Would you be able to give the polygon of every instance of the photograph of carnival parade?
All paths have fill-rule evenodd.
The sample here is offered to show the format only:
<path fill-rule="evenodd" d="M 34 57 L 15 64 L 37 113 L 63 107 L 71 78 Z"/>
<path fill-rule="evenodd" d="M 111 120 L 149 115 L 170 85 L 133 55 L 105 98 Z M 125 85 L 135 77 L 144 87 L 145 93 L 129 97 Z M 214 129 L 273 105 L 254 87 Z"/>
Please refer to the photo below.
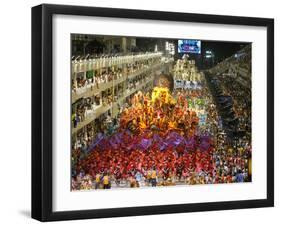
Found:
<path fill-rule="evenodd" d="M 113 189 L 194 185 L 251 182 L 252 149 L 251 138 L 251 43 L 199 40 L 110 36 L 71 34 L 72 57 L 71 62 L 71 100 L 72 104 L 71 121 L 71 191 L 105 189 Z"/>

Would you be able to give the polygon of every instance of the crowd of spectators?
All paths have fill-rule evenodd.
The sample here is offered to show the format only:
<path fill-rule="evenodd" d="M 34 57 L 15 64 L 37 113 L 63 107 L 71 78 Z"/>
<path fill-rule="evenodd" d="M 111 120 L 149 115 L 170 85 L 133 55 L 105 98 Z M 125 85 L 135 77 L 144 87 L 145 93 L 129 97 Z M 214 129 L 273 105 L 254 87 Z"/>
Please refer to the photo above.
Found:
<path fill-rule="evenodd" d="M 145 60 L 132 62 L 120 65 L 110 66 L 112 67 L 107 67 L 97 70 L 91 70 L 85 73 L 83 72 L 77 73 L 75 78 L 72 79 L 72 94 L 81 94 L 88 91 L 90 89 L 99 89 L 100 84 L 107 84 L 113 81 L 113 80 L 117 80 L 121 78 L 126 78 L 131 75 L 137 72 L 141 71 L 161 62 L 161 58 L 153 58 L 151 59 L 147 59 Z"/>
<path fill-rule="evenodd" d="M 119 114 L 113 117 L 109 112 L 94 121 L 78 133 L 72 145 L 72 190 L 99 189 L 107 189 L 120 187 L 168 186 L 182 184 L 192 185 L 199 184 L 207 184 L 251 182 L 252 146 L 251 141 L 251 50 L 250 45 L 219 64 L 209 71 L 219 83 L 221 90 L 219 96 L 230 97 L 234 118 L 238 120 L 237 133 L 230 137 L 225 131 L 217 104 L 201 73 L 200 77 L 201 89 L 188 89 L 180 88 L 170 92 L 168 88 L 156 87 L 150 92 L 138 92 L 126 99 L 126 103 L 118 108 Z M 77 119 L 76 125 L 87 117 L 88 111 L 94 112 L 96 106 L 102 105 L 107 106 L 115 102 L 114 91 L 105 91 L 106 94 L 89 99 L 85 98 L 77 106 L 75 113 Z M 176 79 L 199 80 L 194 74 L 193 66 L 187 65 L 185 59 L 176 64 Z M 147 81 L 148 77 L 145 73 L 126 80 L 126 85 L 121 90 L 130 93 Z M 108 73 L 101 78 L 104 83 L 123 77 L 124 71 L 113 70 L 113 74 Z M 142 69 L 144 65 L 137 63 L 132 65 L 127 64 L 126 75 Z M 241 76 L 241 67 L 245 73 Z M 114 72 L 122 74 L 118 77 Z"/>

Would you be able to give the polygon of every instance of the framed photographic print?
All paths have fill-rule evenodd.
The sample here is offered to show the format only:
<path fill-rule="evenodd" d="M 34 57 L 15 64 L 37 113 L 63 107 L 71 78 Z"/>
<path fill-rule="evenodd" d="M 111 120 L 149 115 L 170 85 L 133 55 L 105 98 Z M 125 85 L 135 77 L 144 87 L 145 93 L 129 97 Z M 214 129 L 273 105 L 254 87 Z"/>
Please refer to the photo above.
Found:
<path fill-rule="evenodd" d="M 43 4 L 32 8 L 32 217 L 41 221 L 47 221 L 126 216 L 245 208 L 269 207 L 274 205 L 274 25 L 273 19 L 152 11 Z"/>

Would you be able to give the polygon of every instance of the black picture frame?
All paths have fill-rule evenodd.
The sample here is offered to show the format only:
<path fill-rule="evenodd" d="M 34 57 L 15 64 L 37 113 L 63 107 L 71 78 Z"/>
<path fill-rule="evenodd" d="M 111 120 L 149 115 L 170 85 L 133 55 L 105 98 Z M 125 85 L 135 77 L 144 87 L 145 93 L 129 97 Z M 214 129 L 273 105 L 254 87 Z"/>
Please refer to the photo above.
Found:
<path fill-rule="evenodd" d="M 221 210 L 264 207 L 270 207 L 274 206 L 274 19 L 230 16 L 195 14 L 171 12 L 151 11 L 124 9 L 58 5 L 43 4 L 32 8 L 32 218 L 43 221 L 71 220 L 75 219 L 98 218 L 132 216 L 139 215 L 162 214 L 186 212 Z M 267 198 L 254 200 L 217 202 L 186 204 L 177 204 L 154 206 L 85 210 L 79 210 L 56 212 L 52 210 L 52 129 L 52 100 L 53 96 L 52 91 L 52 19 L 54 14 L 89 16 L 153 20 L 207 23 L 229 25 L 244 25 L 251 26 L 266 27 L 267 31 L 267 143 Z"/>

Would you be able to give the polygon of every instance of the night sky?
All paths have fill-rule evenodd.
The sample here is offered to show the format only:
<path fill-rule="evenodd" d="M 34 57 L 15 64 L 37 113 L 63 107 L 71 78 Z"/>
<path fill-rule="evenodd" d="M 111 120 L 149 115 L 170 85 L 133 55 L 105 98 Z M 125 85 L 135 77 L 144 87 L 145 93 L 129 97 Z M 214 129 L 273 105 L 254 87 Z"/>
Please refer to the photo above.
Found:
<path fill-rule="evenodd" d="M 213 41 L 202 41 L 201 46 L 201 51 L 203 54 L 206 50 L 210 50 L 214 52 L 216 61 L 219 62 L 228 57 L 229 57 L 250 43 L 236 42 L 231 42 Z"/>

